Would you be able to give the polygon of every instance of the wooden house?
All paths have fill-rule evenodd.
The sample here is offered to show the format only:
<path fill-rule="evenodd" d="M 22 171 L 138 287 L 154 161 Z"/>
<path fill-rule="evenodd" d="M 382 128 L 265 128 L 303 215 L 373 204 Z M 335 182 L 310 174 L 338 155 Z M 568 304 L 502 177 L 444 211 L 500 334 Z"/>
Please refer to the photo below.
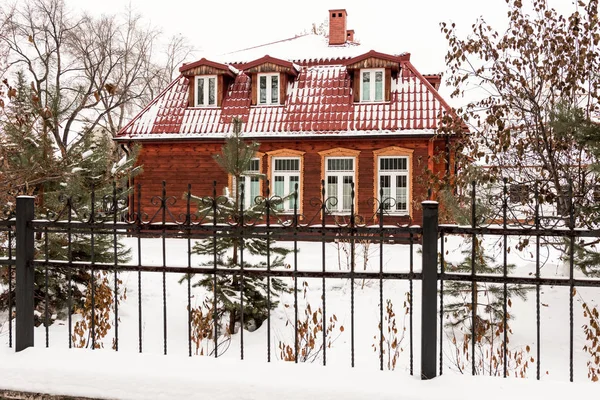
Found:
<path fill-rule="evenodd" d="M 151 196 L 160 194 L 162 182 L 166 181 L 168 194 L 180 198 L 190 184 L 195 195 L 211 195 L 213 179 L 221 189 L 232 181 L 218 166 L 213 158 L 231 132 L 233 117 L 243 120 L 243 137 L 261 144 L 251 169 L 267 175 L 271 195 L 285 196 L 299 184 L 299 212 L 309 214 L 311 199 L 321 198 L 321 180 L 325 182 L 326 196 L 338 199 L 328 205 L 332 215 L 348 215 L 351 203 L 350 184 L 355 186 L 355 213 L 367 218 L 376 213 L 380 191 L 393 200 L 384 211 L 398 223 L 421 222 L 421 203 L 427 196 L 427 173 L 450 174 L 452 154 L 434 157 L 452 148 L 449 143 L 454 137 L 434 136 L 442 117 L 453 112 L 437 91 L 441 80 L 440 75 L 423 75 L 412 65 L 409 54 L 388 54 L 366 49 L 354 40 L 354 31 L 347 29 L 347 14 L 345 10 L 329 10 L 329 36 L 308 34 L 231 53 L 209 60 L 204 58 L 180 67 L 181 75 L 120 131 L 116 140 L 123 145 L 142 144 L 139 162 L 145 171 L 134 179 L 143 186 L 142 205 L 149 205 Z M 266 181 L 248 176 L 245 183 L 247 202 L 252 196 L 266 195 Z M 294 207 L 291 200 L 284 203 L 283 213 L 290 212 Z"/>

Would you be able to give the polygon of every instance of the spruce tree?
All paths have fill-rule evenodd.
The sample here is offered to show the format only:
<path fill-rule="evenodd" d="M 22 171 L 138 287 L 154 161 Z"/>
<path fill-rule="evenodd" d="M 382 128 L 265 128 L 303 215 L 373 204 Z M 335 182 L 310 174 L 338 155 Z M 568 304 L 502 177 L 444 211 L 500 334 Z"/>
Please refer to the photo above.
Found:
<path fill-rule="evenodd" d="M 564 179 L 569 181 L 571 185 L 575 185 L 574 180 L 578 180 L 577 184 L 581 189 L 582 195 L 575 197 L 572 188 L 567 191 L 570 195 L 568 205 L 573 208 L 574 221 L 568 221 L 568 225 L 572 224 L 576 227 L 581 227 L 596 229 L 600 222 L 600 126 L 587 115 L 583 109 L 571 106 L 566 101 L 558 104 L 551 114 L 549 124 L 555 131 L 559 140 L 576 140 L 584 150 L 581 157 L 586 159 L 587 171 L 583 171 L 579 176 L 569 176 Z M 573 244 L 574 248 L 574 258 L 575 266 L 587 276 L 600 277 L 600 256 L 598 252 L 596 240 L 575 240 Z M 570 240 L 566 238 L 563 241 L 563 259 L 568 259 L 569 255 Z M 571 210 L 567 211 L 566 219 L 570 217 Z"/>
<path fill-rule="evenodd" d="M 467 190 L 462 199 L 458 196 L 446 199 L 448 210 L 452 211 L 455 220 L 462 224 L 473 225 L 472 217 L 475 217 L 475 227 L 482 221 L 488 221 L 497 217 L 498 213 L 498 207 L 504 207 L 491 199 L 499 200 L 508 207 L 508 193 L 504 192 L 499 195 L 497 186 L 492 182 L 479 186 L 475 189 L 477 195 L 474 206 L 466 197 L 473 194 Z M 483 235 L 467 236 L 464 242 L 463 259 L 456 263 L 445 262 L 444 267 L 447 272 L 470 274 L 474 268 L 476 275 L 502 275 L 504 271 L 504 265 L 489 254 L 490 248 L 486 248 Z M 502 285 L 475 282 L 475 297 L 473 301 L 475 309 L 477 328 L 482 335 L 503 322 L 503 316 L 504 290 Z M 444 309 L 448 326 L 454 327 L 467 325 L 471 330 L 471 301 L 472 287 L 470 282 L 448 281 L 444 284 L 444 293 L 449 299 L 445 300 Z M 507 301 L 516 296 L 525 299 L 528 289 L 521 284 L 507 286 Z M 471 179 L 477 179 L 482 173 L 474 167 L 468 172 Z M 513 264 L 507 264 L 507 274 L 513 272 L 517 266 Z M 474 216 L 471 207 L 475 207 Z M 502 247 L 502 251 L 511 251 Z M 509 315 L 506 320 L 511 320 Z"/>
<path fill-rule="evenodd" d="M 81 142 L 69 150 L 76 166 L 65 172 L 64 177 L 61 181 L 45 185 L 43 206 L 38 210 L 42 218 L 79 221 L 111 222 L 115 220 L 119 223 L 126 212 L 126 201 L 128 193 L 126 182 L 129 175 L 136 173 L 137 169 L 132 167 L 136 157 L 124 158 L 115 163 L 116 151 L 110 138 L 104 132 L 100 131 L 92 134 L 87 134 Z M 72 233 L 69 246 L 69 234 L 62 232 L 48 234 L 48 246 L 42 236 L 36 245 L 40 254 L 47 255 L 49 259 L 102 263 L 121 263 L 129 260 L 129 250 L 124 247 L 117 237 L 116 245 L 112 234 L 95 234 L 93 249 L 90 233 Z M 69 295 L 68 276 L 72 279 L 71 292 L 72 306 L 76 309 L 81 307 L 90 287 L 89 282 L 92 276 L 89 270 L 53 268 L 50 274 L 49 290 L 52 294 L 50 309 L 59 311 L 60 315 L 67 305 Z M 37 294 L 40 299 L 44 299 L 45 275 L 40 273 L 35 276 Z"/>
<path fill-rule="evenodd" d="M 219 166 L 233 178 L 235 192 L 230 194 L 227 189 L 224 195 L 220 196 L 216 210 L 205 205 L 200 198 L 191 197 L 201 205 L 198 213 L 202 221 L 220 223 L 246 221 L 265 218 L 267 203 L 251 201 L 249 207 L 242 207 L 242 178 L 247 175 L 265 177 L 259 174 L 247 172 L 260 144 L 253 142 L 248 144 L 241 138 L 241 120 L 236 118 L 233 122 L 233 133 L 226 140 L 221 152 L 214 157 Z M 216 290 L 217 306 L 216 312 L 220 325 L 224 324 L 227 316 L 229 334 L 235 333 L 235 324 L 242 321 L 240 297 L 243 288 L 244 307 L 243 311 L 244 329 L 254 323 L 257 329 L 267 317 L 269 308 L 274 309 L 278 303 L 276 299 L 282 291 L 290 290 L 282 280 L 275 278 L 270 279 L 271 303 L 267 302 L 267 278 L 250 277 L 230 274 L 217 276 Z M 217 268 L 241 268 L 241 251 L 248 255 L 265 257 L 269 251 L 271 255 L 270 268 L 284 267 L 285 256 L 292 251 L 280 246 L 266 234 L 262 235 L 255 234 L 243 239 L 235 235 L 220 235 L 197 242 L 193 249 L 194 253 L 213 256 L 216 250 Z M 206 288 L 215 297 L 214 276 L 205 276 L 194 285 Z M 244 259 L 243 269 L 268 267 L 266 261 L 251 263 Z M 272 204 L 268 212 L 275 216 L 276 204 Z M 214 266 L 212 260 L 201 265 Z"/>
<path fill-rule="evenodd" d="M 37 196 L 36 218 L 81 221 L 89 220 L 91 214 L 92 190 L 95 195 L 94 204 L 95 218 L 112 220 L 114 213 L 124 213 L 126 179 L 140 170 L 133 167 L 135 155 L 117 162 L 118 153 L 109 135 L 83 127 L 80 134 L 84 138 L 69 148 L 67 157 L 56 158 L 56 150 L 48 136 L 36 93 L 26 84 L 23 73 L 17 73 L 14 87 L 8 86 L 9 99 L 0 123 L 2 142 L 0 153 L 3 167 L 0 191 L 9 205 L 3 212 L 7 216 L 14 214 L 14 195 L 25 194 Z M 44 235 L 39 233 L 36 237 L 36 259 L 67 260 L 91 262 L 92 258 L 98 263 L 112 263 L 115 255 L 112 235 L 96 235 L 93 252 L 89 234 L 72 234 L 70 248 L 67 232 Z M 89 271 L 50 268 L 48 285 L 49 312 L 61 316 L 66 309 L 70 289 L 72 304 L 75 308 L 81 303 L 91 276 Z M 40 311 L 46 296 L 45 271 L 37 269 L 35 275 L 35 297 L 36 306 Z M 6 291 L 0 294 L 0 310 L 7 307 L 10 294 Z M 124 261 L 128 254 L 118 242 L 116 254 L 118 261 Z M 4 283 L 15 278 L 2 273 L 0 279 Z M 117 207 L 112 206 L 113 182 L 117 200 Z M 67 275 L 71 275 L 72 286 L 68 285 Z M 70 206 L 71 215 L 67 215 Z"/>
<path fill-rule="evenodd" d="M 503 323 L 504 290 L 502 284 L 492 284 L 475 282 L 475 296 L 473 303 L 475 310 L 476 329 L 479 335 L 485 335 L 492 329 L 499 326 Z M 451 298 L 444 301 L 444 312 L 447 317 L 447 325 L 451 327 L 468 326 L 471 330 L 471 302 L 472 284 L 469 282 L 451 281 L 444 282 L 444 295 Z M 475 251 L 474 268 L 477 275 L 501 275 L 504 269 L 503 264 L 495 262 L 494 258 L 486 253 L 482 239 L 475 237 Z M 462 250 L 465 259 L 457 263 L 445 263 L 446 272 L 469 274 L 472 269 L 472 249 Z M 507 300 L 510 304 L 514 297 L 525 299 L 529 289 L 520 284 L 507 286 Z M 516 264 L 507 264 L 507 275 L 516 269 Z M 471 245 L 473 239 L 469 239 L 466 243 Z M 508 314 L 507 321 L 513 318 Z"/>
<path fill-rule="evenodd" d="M 15 86 L 8 85 L 8 81 L 4 81 L 8 95 L 8 101 L 0 118 L 0 128 L 2 143 L 0 150 L 1 169 L 0 176 L 0 197 L 6 207 L 4 211 L 6 215 L 14 212 L 15 203 L 13 197 L 20 194 L 35 195 L 41 186 L 62 176 L 63 164 L 55 158 L 48 136 L 44 134 L 42 120 L 38 103 L 36 101 L 37 97 L 26 82 L 24 74 L 20 71 L 16 75 Z"/>

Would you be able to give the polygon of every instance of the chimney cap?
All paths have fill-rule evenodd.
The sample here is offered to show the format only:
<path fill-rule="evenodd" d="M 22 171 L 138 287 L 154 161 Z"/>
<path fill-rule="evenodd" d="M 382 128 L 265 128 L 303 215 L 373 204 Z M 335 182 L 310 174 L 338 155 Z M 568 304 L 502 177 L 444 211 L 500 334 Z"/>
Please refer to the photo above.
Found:
<path fill-rule="evenodd" d="M 338 12 L 342 12 L 346 14 L 347 17 L 348 13 L 347 13 L 346 9 L 331 9 L 330 8 L 329 13 Z"/>

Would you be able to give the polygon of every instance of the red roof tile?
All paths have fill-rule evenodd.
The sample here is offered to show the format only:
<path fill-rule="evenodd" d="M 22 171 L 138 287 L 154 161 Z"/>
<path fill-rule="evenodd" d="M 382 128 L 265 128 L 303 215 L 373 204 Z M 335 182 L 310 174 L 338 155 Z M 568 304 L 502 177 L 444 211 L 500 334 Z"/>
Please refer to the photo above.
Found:
<path fill-rule="evenodd" d="M 442 114 L 452 111 L 428 80 L 419 73 L 409 61 L 399 59 L 401 71 L 393 82 L 390 102 L 370 103 L 354 103 L 352 93 L 350 76 L 343 64 L 332 65 L 301 66 L 298 76 L 292 79 L 284 106 L 251 106 L 251 91 L 250 78 L 242 70 L 228 87 L 221 108 L 209 107 L 197 108 L 188 106 L 188 79 L 182 76 L 177 79 L 126 126 L 119 133 L 118 138 L 195 137 L 220 137 L 230 131 L 232 118 L 238 116 L 244 121 L 243 131 L 254 136 L 274 134 L 283 135 L 322 134 L 405 134 L 411 131 L 434 131 Z"/>

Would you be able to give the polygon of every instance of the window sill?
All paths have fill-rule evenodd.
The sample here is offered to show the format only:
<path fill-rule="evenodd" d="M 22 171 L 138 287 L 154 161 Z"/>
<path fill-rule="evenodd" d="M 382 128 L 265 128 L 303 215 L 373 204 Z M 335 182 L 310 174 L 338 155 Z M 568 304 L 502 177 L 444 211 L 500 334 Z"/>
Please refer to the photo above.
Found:
<path fill-rule="evenodd" d="M 383 100 L 381 101 L 364 101 L 354 102 L 355 105 L 369 105 L 386 104 L 391 104 L 391 101 L 387 101 Z"/>
<path fill-rule="evenodd" d="M 384 215 L 389 216 L 397 217 L 401 217 L 410 216 L 409 212 L 408 211 L 398 212 L 386 212 L 384 209 Z M 380 214 L 378 213 L 377 213 L 378 215 Z"/>
<path fill-rule="evenodd" d="M 258 104 L 254 105 L 251 105 L 251 108 L 270 108 L 279 107 L 283 108 L 285 106 L 282 104 Z"/>
<path fill-rule="evenodd" d="M 196 106 L 188 107 L 191 109 L 216 109 L 221 108 L 216 105 L 210 105 L 208 106 Z"/>

